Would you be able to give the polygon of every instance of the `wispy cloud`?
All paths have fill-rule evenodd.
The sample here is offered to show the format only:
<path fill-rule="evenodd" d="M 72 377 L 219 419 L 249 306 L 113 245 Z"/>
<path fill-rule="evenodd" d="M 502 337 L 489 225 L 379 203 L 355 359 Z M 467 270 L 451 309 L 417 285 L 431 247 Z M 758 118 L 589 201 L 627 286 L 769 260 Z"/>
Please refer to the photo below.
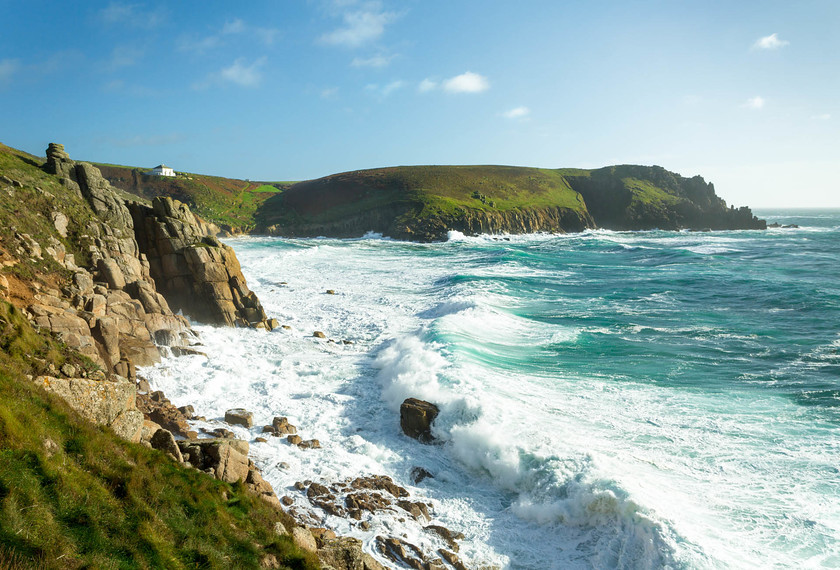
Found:
<path fill-rule="evenodd" d="M 397 55 L 389 55 L 379 54 L 368 58 L 363 58 L 357 57 L 353 59 L 351 65 L 354 67 L 367 67 L 382 68 L 388 66 Z"/>
<path fill-rule="evenodd" d="M 438 82 L 432 79 L 426 78 L 419 83 L 418 87 L 418 91 L 424 93 L 432 91 L 438 87 Z"/>
<path fill-rule="evenodd" d="M 183 51 L 192 51 L 198 53 L 202 53 L 226 44 L 226 38 L 247 35 L 255 37 L 264 45 L 272 45 L 281 32 L 275 29 L 250 26 L 240 19 L 235 19 L 226 22 L 217 33 L 204 36 L 186 35 L 181 37 L 178 43 L 178 48 Z"/>
<path fill-rule="evenodd" d="M 765 99 L 759 96 L 755 96 L 746 100 L 746 102 L 741 106 L 746 108 L 758 110 L 763 108 L 766 102 Z"/>
<path fill-rule="evenodd" d="M 379 2 L 369 2 L 357 7 L 359 9 L 347 10 L 351 6 L 356 8 L 355 3 L 341 2 L 336 5 L 342 9 L 341 17 L 344 24 L 331 32 L 321 35 L 320 40 L 325 43 L 353 48 L 361 46 L 377 39 L 384 34 L 386 25 L 396 19 L 396 14 L 384 11 Z"/>
<path fill-rule="evenodd" d="M 774 33 L 757 40 L 753 45 L 753 49 L 772 50 L 778 49 L 789 45 L 789 42 L 785 40 L 780 40 L 777 33 Z"/>
<path fill-rule="evenodd" d="M 334 99 L 338 94 L 340 90 L 336 87 L 332 87 L 330 88 L 326 88 L 321 91 L 320 95 L 322 99 Z"/>
<path fill-rule="evenodd" d="M 811 116 L 812 121 L 813 120 L 817 120 L 826 121 L 831 119 L 831 114 L 825 113 L 824 114 L 820 114 Z"/>
<path fill-rule="evenodd" d="M 127 24 L 135 27 L 148 28 L 154 28 L 159 26 L 166 21 L 166 12 L 161 8 L 150 10 L 145 9 L 143 4 L 134 3 L 112 2 L 98 13 L 101 19 L 107 24 Z"/>
<path fill-rule="evenodd" d="M 367 90 L 376 94 L 382 98 L 386 98 L 394 92 L 401 89 L 405 86 L 405 82 L 401 80 L 396 80 L 384 85 L 376 84 L 370 84 L 366 86 Z"/>
<path fill-rule="evenodd" d="M 11 82 L 12 76 L 16 73 L 20 66 L 18 59 L 2 59 L 0 62 L 0 86 Z"/>
<path fill-rule="evenodd" d="M 469 71 L 462 74 L 443 81 L 442 86 L 445 91 L 452 93 L 479 93 L 487 90 L 490 86 L 489 82 L 486 77 Z"/>
<path fill-rule="evenodd" d="M 530 113 L 530 109 L 525 106 L 520 106 L 511 109 L 502 113 L 502 116 L 509 119 L 521 119 L 527 117 Z"/>
<path fill-rule="evenodd" d="M 233 64 L 209 75 L 204 81 L 194 84 L 192 88 L 199 89 L 204 89 L 214 84 L 234 84 L 242 87 L 253 88 L 259 86 L 262 80 L 262 74 L 261 69 L 267 61 L 267 57 L 260 57 L 248 65 L 246 58 L 239 58 L 234 61 Z"/>

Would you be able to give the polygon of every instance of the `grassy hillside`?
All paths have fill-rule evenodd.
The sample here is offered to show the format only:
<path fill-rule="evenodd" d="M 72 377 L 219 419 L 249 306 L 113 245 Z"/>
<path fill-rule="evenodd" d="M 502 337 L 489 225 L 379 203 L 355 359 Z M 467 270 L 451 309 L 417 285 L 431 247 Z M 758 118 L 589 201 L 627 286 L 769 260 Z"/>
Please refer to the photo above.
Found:
<path fill-rule="evenodd" d="M 197 471 L 181 467 L 157 451 L 123 441 L 107 429 L 96 427 L 77 416 L 65 403 L 35 387 L 24 375 L 38 373 L 47 362 L 74 358 L 59 342 L 35 332 L 20 312 L 0 300 L 0 512 L 0 567 L 23 568 L 234 568 L 259 567 L 261 559 L 271 554 L 291 569 L 318 568 L 315 559 L 296 548 L 288 537 L 273 532 L 276 521 L 291 526 L 288 516 L 246 492 L 244 486 L 226 484 Z"/>
<path fill-rule="evenodd" d="M 597 226 L 613 229 L 736 227 L 761 227 L 748 210 L 731 210 L 714 192 L 714 187 L 699 177 L 687 179 L 659 167 L 617 166 L 594 170 L 572 169 L 544 169 L 498 166 L 411 166 L 348 172 L 294 185 L 282 194 L 268 199 L 256 213 L 257 230 L 286 235 L 311 235 L 316 232 L 339 236 L 373 230 L 397 237 L 441 239 L 447 229 L 496 229 L 521 232 L 520 217 L 552 210 L 563 212 L 568 231 L 577 231 L 574 215 L 582 222 L 592 219 Z M 473 222 L 476 218 L 491 220 L 489 224 Z M 536 217 L 536 224 L 548 223 L 548 219 Z M 555 231 L 554 226 L 541 229 Z"/>
<path fill-rule="evenodd" d="M 586 207 L 580 196 L 557 171 L 542 169 L 501 166 L 412 166 L 367 170 L 344 173 L 295 184 L 283 193 L 266 201 L 256 214 L 257 227 L 261 229 L 277 226 L 293 233 L 302 226 L 309 225 L 328 228 L 332 224 L 339 224 L 355 216 L 369 217 L 374 212 L 384 212 L 392 226 L 418 226 L 438 220 L 456 223 L 466 216 L 496 216 L 516 211 L 558 208 L 577 213 L 586 213 Z M 381 232 L 387 228 L 368 227 Z"/>
<path fill-rule="evenodd" d="M 229 228 L 237 232 L 246 232 L 253 228 L 255 213 L 262 203 L 271 196 L 280 192 L 289 184 L 285 183 L 265 183 L 188 173 L 178 172 L 176 177 L 151 176 L 144 173 L 149 169 L 96 163 L 103 175 L 114 186 L 146 199 L 150 199 L 159 196 L 168 196 L 189 204 L 192 210 L 204 219 Z"/>

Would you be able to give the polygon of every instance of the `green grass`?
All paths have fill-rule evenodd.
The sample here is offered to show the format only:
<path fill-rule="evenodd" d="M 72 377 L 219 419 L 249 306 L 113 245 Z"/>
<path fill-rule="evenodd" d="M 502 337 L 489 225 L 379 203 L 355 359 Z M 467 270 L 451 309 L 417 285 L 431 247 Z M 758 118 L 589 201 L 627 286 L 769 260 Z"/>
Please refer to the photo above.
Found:
<path fill-rule="evenodd" d="M 249 494 L 242 484 L 230 485 L 174 463 L 159 452 L 120 440 L 109 430 L 92 425 L 77 416 L 65 403 L 43 392 L 23 375 L 38 372 L 29 352 L 57 363 L 68 357 L 66 348 L 32 330 L 25 318 L 5 302 L 0 302 L 0 341 L 4 349 L 0 356 L 0 561 L 0 567 L 93 568 L 256 568 L 265 554 L 273 554 L 289 569 L 317 569 L 317 560 L 293 545 L 289 538 L 273 533 L 274 523 L 292 524 L 288 516 Z"/>

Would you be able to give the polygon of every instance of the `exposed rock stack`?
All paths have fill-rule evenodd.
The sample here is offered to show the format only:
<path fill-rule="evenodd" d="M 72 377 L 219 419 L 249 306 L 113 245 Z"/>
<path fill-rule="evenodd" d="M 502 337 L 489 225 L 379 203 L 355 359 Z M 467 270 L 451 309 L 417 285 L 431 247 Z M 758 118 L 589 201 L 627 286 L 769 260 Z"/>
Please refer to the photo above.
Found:
<path fill-rule="evenodd" d="M 154 198 L 152 208 L 139 204 L 131 204 L 131 212 L 134 217 L 136 233 L 141 250 L 148 256 L 152 276 L 169 301 L 174 310 L 180 310 L 201 322 L 271 329 L 271 325 L 256 295 L 248 289 L 239 264 L 232 249 L 212 236 L 205 235 L 206 226 L 202 226 L 187 205 L 167 197 Z"/>
<path fill-rule="evenodd" d="M 434 439 L 431 432 L 431 427 L 433 422 L 439 413 L 439 408 L 434 404 L 414 398 L 408 398 L 401 404 L 400 413 L 400 421 L 403 432 L 410 437 L 417 439 L 423 443 L 431 443 Z"/>
<path fill-rule="evenodd" d="M 96 168 L 87 163 L 76 163 L 69 158 L 62 145 L 51 143 L 48 149 L 45 169 L 61 178 L 64 185 L 84 198 L 102 222 L 89 224 L 78 238 L 89 259 L 87 267 L 77 267 L 75 258 L 64 253 L 63 245 L 59 241 L 47 248 L 50 255 L 67 268 L 75 272 L 69 284 L 60 290 L 45 291 L 35 296 L 35 300 L 28 309 L 31 319 L 36 325 L 47 328 L 60 335 L 67 344 L 90 358 L 106 370 L 127 378 L 134 377 L 134 365 L 149 365 L 159 360 L 158 346 L 186 346 L 193 336 L 185 319 L 174 314 L 163 296 L 158 293 L 150 274 L 148 260 L 140 252 L 134 233 L 134 222 L 124 200 L 114 191 Z M 57 210 L 52 216 L 56 230 L 60 235 L 67 233 L 67 216 Z"/>

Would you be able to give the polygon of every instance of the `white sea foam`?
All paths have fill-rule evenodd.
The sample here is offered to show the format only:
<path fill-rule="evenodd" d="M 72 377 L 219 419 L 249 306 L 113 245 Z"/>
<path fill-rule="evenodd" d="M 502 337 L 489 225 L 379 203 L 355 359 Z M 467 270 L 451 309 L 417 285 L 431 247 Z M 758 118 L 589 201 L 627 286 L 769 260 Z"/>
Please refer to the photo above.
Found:
<path fill-rule="evenodd" d="M 556 369 L 523 371 L 489 363 L 525 359 L 554 347 L 571 348 L 588 334 L 618 335 L 643 331 L 708 338 L 730 333 L 699 325 L 623 328 L 597 324 L 580 329 L 526 319 L 480 261 L 491 238 L 423 246 L 376 239 L 346 241 L 249 238 L 233 241 L 247 277 L 270 314 L 293 328 L 271 332 L 199 327 L 209 357 L 174 358 L 146 371 L 155 387 L 163 389 L 177 405 L 192 404 L 208 418 L 221 418 L 226 408 L 242 406 L 254 411 L 259 426 L 278 414 L 287 416 L 305 438 L 318 437 L 325 449 L 302 451 L 277 439 L 251 446 L 254 458 L 278 493 L 292 495 L 298 508 L 311 508 L 292 483 L 301 479 L 330 480 L 373 473 L 389 474 L 419 498 L 434 504 L 435 522 L 466 533 L 459 553 L 472 566 L 494 564 L 506 568 L 587 568 L 829 566 L 840 557 L 834 538 L 840 536 L 840 511 L 818 498 L 820 486 L 836 485 L 838 474 L 831 461 L 840 452 L 836 438 L 813 436 L 817 429 L 829 434 L 832 427 L 813 424 L 790 401 L 771 395 L 733 393 L 724 400 L 713 394 L 603 378 L 559 374 Z M 399 434 L 398 406 L 408 396 L 436 402 L 442 410 L 432 430 L 443 445 L 424 446 Z M 400 523 L 395 516 L 376 515 L 368 532 L 329 515 L 318 522 L 361 539 L 370 553 L 376 533 L 404 533 L 409 541 L 431 548 L 436 546 L 414 521 Z M 653 248 L 663 247 L 651 235 L 598 231 L 576 236 L 536 237 L 533 247 L 576 240 L 614 238 Z M 660 238 L 678 248 L 706 243 L 738 248 L 713 236 L 669 233 Z M 435 476 L 412 486 L 408 472 L 419 464 Z M 353 346 L 312 339 L 312 330 L 323 330 L 329 338 L 354 340 Z M 592 306 L 644 314 L 594 297 Z M 812 355 L 832 362 L 837 342 Z M 645 301 L 656 305 L 674 302 L 664 293 Z M 802 472 L 793 494 L 786 472 Z M 484 276 L 484 281 L 458 282 L 454 275 Z M 235 427 L 236 434 L 251 439 L 260 431 Z M 517 275 L 515 263 L 503 268 L 504 275 Z"/>

